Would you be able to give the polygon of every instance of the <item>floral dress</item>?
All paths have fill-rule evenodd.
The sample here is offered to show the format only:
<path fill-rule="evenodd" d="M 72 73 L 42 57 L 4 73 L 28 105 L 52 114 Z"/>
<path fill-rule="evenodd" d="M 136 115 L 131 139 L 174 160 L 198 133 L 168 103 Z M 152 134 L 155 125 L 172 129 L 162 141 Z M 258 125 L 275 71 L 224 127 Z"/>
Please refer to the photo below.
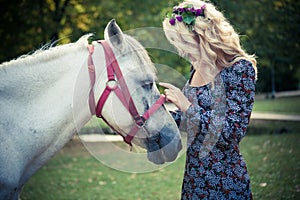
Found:
<path fill-rule="evenodd" d="M 191 87 L 188 81 L 182 91 L 192 104 L 185 113 L 178 110 L 171 113 L 180 129 L 187 133 L 187 152 L 184 176 L 182 187 L 182 199 L 212 199 L 217 200 L 240 199 L 252 199 L 252 195 L 250 187 L 250 179 L 247 170 L 246 164 L 239 150 L 239 143 L 246 133 L 254 101 L 255 85 L 255 72 L 251 62 L 245 60 L 241 60 L 236 62 L 231 66 L 222 70 L 216 77 L 214 82 L 200 87 Z M 190 80 L 193 76 L 194 70 L 192 70 Z"/>

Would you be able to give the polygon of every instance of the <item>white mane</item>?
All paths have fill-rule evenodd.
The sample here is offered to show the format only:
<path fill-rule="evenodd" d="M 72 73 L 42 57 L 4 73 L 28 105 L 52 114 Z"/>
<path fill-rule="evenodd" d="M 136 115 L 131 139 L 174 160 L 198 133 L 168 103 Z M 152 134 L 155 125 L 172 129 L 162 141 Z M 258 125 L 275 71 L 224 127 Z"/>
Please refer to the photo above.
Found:
<path fill-rule="evenodd" d="M 5 62 L 0 64 L 0 68 L 16 65 L 26 65 L 35 64 L 38 62 L 44 62 L 52 59 L 68 52 L 72 52 L 78 50 L 82 50 L 87 48 L 88 42 L 88 38 L 94 34 L 86 34 L 80 38 L 77 42 L 52 47 L 52 44 L 47 44 L 42 47 L 31 54 L 26 54 L 19 57 L 10 61 Z M 140 60 L 145 66 L 149 66 L 156 75 L 156 68 L 152 63 L 150 58 L 147 52 L 141 44 L 135 39 L 128 35 L 124 34 L 125 43 L 127 48 L 125 53 L 132 53 L 132 52 L 136 53 Z"/>
<path fill-rule="evenodd" d="M 147 51 L 145 49 L 137 40 L 132 37 L 128 35 L 124 34 L 124 38 L 127 49 L 123 52 L 124 54 L 128 53 L 132 53 L 132 52 L 136 53 L 140 60 L 143 65 L 144 66 L 148 66 L 156 75 L 156 69 L 151 60 L 149 56 Z"/>
<path fill-rule="evenodd" d="M 53 47 L 52 48 L 52 44 L 47 44 L 42 47 L 31 54 L 23 55 L 16 59 L 0 64 L 0 68 L 12 65 L 29 64 L 34 64 L 37 62 L 46 61 L 52 59 L 61 55 L 66 52 L 67 49 L 69 53 L 70 52 L 75 51 L 79 49 L 83 49 L 87 47 L 88 43 L 87 39 L 93 34 L 88 34 L 83 36 L 77 41 L 78 42 L 66 44 Z"/>

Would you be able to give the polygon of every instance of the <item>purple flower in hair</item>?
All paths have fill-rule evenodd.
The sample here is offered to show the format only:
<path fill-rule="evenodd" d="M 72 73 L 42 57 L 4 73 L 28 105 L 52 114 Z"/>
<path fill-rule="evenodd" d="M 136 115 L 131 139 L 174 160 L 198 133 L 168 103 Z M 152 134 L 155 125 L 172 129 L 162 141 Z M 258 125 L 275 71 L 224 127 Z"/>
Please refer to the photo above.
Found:
<path fill-rule="evenodd" d="M 200 9 L 196 9 L 192 4 L 188 4 L 183 7 L 174 7 L 172 12 L 167 13 L 167 17 L 169 18 L 169 22 L 171 25 L 175 25 L 177 19 L 178 22 L 183 22 L 189 29 L 189 30 L 193 31 L 196 20 L 197 17 L 200 16 L 205 17 L 204 12 L 205 8 L 206 10 L 206 4 L 202 5 Z"/>
<path fill-rule="evenodd" d="M 197 9 L 195 15 L 197 16 L 201 16 L 203 14 L 203 10 L 201 9 Z"/>
<path fill-rule="evenodd" d="M 183 17 L 181 15 L 177 15 L 179 16 L 176 16 L 177 21 L 179 21 L 179 22 L 183 21 Z"/>
<path fill-rule="evenodd" d="M 188 8 L 188 12 L 189 11 L 194 13 L 195 12 L 195 8 L 193 6 L 192 8 Z"/>
<path fill-rule="evenodd" d="M 169 21 L 170 24 L 173 25 L 174 25 L 176 20 L 174 19 L 176 18 L 171 18 Z"/>
<path fill-rule="evenodd" d="M 184 12 L 184 8 L 179 8 L 177 9 L 180 13 Z"/>

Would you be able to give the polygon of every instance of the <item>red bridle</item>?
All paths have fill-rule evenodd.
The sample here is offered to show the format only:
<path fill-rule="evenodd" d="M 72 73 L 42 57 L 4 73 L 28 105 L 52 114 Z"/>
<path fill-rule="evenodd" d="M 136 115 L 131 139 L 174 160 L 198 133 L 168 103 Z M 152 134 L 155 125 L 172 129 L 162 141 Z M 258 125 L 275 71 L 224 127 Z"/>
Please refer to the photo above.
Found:
<path fill-rule="evenodd" d="M 143 128 L 145 125 L 147 120 L 165 103 L 165 97 L 161 95 L 159 99 L 146 111 L 141 115 L 138 112 L 131 96 L 124 78 L 114 54 L 112 50 L 107 41 L 102 40 L 98 41 L 104 48 L 106 63 L 107 75 L 108 79 L 106 83 L 106 86 L 98 101 L 96 106 L 94 95 L 94 88 L 96 77 L 95 72 L 95 68 L 93 60 L 92 55 L 94 51 L 94 47 L 95 46 L 91 45 L 87 48 L 89 49 L 88 64 L 89 73 L 91 84 L 91 88 L 89 98 L 89 104 L 91 112 L 94 116 L 95 113 L 97 117 L 101 118 L 115 131 L 122 136 L 125 142 L 131 146 L 132 146 L 131 142 L 140 128 Z M 115 92 L 115 93 L 124 106 L 129 112 L 135 122 L 132 127 L 129 133 L 125 136 L 124 136 L 113 128 L 103 117 L 101 113 L 104 105 L 107 99 L 111 92 Z"/>

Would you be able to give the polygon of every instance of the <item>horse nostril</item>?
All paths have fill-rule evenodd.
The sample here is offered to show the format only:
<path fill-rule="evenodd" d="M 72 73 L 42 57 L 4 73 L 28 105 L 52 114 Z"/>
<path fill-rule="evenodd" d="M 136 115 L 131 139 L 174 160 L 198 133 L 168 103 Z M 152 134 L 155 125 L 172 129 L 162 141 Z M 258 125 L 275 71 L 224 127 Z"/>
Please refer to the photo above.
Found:
<path fill-rule="evenodd" d="M 142 99 L 144 107 L 144 111 L 147 111 L 149 109 L 149 105 L 148 101 L 144 96 Z"/>
<path fill-rule="evenodd" d="M 160 141 L 160 137 L 159 137 L 155 139 L 155 141 L 158 145 Z"/>

